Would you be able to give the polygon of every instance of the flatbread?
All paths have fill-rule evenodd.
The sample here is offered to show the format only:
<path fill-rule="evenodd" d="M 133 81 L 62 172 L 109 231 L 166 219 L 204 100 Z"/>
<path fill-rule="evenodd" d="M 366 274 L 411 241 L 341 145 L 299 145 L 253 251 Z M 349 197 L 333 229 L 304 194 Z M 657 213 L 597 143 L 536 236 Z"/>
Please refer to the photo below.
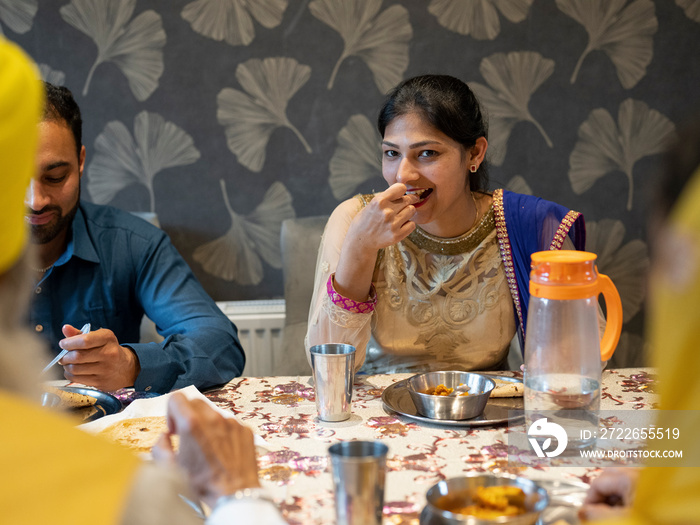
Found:
<path fill-rule="evenodd" d="M 142 417 L 127 419 L 119 421 L 100 431 L 98 434 L 106 437 L 112 441 L 138 452 L 148 453 L 158 440 L 163 433 L 167 432 L 167 422 L 165 416 L 146 416 Z"/>
<path fill-rule="evenodd" d="M 96 397 L 94 397 L 76 392 L 64 390 L 63 389 L 49 386 L 45 386 L 44 389 L 50 393 L 58 396 L 60 400 L 58 407 L 60 409 L 68 409 L 84 407 L 89 407 L 95 405 L 97 401 Z"/>
<path fill-rule="evenodd" d="M 497 385 L 491 393 L 490 398 L 522 397 L 524 392 L 524 386 L 522 382 L 513 382 L 493 377 L 491 378 Z"/>

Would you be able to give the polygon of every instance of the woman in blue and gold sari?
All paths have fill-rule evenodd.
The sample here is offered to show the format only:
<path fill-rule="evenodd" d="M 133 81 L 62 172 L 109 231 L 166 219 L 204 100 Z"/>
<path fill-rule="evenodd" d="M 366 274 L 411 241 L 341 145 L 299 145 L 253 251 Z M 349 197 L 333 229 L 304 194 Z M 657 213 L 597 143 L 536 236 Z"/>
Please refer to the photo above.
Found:
<path fill-rule="evenodd" d="M 585 249 L 585 228 L 582 214 L 545 200 L 502 190 L 487 192 L 486 152 L 488 148 L 486 122 L 476 98 L 466 83 L 446 75 L 427 75 L 406 80 L 390 92 L 379 114 L 378 126 L 382 139 L 382 171 L 389 188 L 381 193 L 354 197 L 337 206 L 326 225 L 319 252 L 306 343 L 307 355 L 310 346 L 331 342 L 349 343 L 357 348 L 355 365 L 368 373 L 412 372 L 449 369 L 484 370 L 505 368 L 509 347 L 517 332 L 521 345 L 526 335 L 530 257 L 533 252 L 552 249 Z"/>

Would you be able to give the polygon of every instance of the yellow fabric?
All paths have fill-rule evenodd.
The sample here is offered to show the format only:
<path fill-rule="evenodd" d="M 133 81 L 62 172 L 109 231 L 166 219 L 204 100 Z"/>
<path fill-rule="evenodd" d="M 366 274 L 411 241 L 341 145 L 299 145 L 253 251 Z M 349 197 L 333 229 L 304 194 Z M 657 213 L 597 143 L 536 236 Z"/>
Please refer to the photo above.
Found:
<path fill-rule="evenodd" d="M 10 524 L 94 525 L 119 523 L 129 489 L 139 464 L 139 459 L 129 451 L 75 428 L 70 420 L 10 394 L 0 390 L 0 412 L 2 423 L 0 430 L 0 463 L 2 470 L 0 477 L 0 522 Z"/>
<path fill-rule="evenodd" d="M 684 190 L 669 219 L 657 265 L 651 280 L 649 334 L 653 351 L 652 360 L 659 376 L 655 387 L 660 397 L 659 408 L 663 410 L 656 422 L 657 428 L 681 428 L 681 438 L 676 441 L 669 440 L 664 443 L 664 448 L 683 451 L 682 464 L 700 465 L 700 352 L 698 337 L 700 330 L 700 170 L 698 170 Z M 619 521 L 614 523 L 639 524 L 700 524 L 700 467 L 673 467 L 653 466 L 642 469 L 631 517 L 623 522 Z"/>
<path fill-rule="evenodd" d="M 2 273 L 14 264 L 23 250 L 27 236 L 27 228 L 24 218 L 25 212 L 24 199 L 30 179 L 36 168 L 35 158 L 38 136 L 37 123 L 39 122 L 43 101 L 43 90 L 37 70 L 21 49 L 0 36 L 0 150 L 1 168 L 4 175 L 0 197 L 0 271 Z"/>
<path fill-rule="evenodd" d="M 700 370 L 700 354 L 698 344 L 700 325 L 700 169 L 688 183 L 670 217 L 668 237 L 672 241 L 665 246 L 666 257 L 661 258 L 674 262 L 657 269 L 652 282 L 650 333 L 654 363 L 658 371 L 658 390 L 662 412 L 656 424 L 661 428 L 682 428 L 681 439 L 668 447 L 683 450 L 683 463 L 700 465 L 700 382 L 697 377 Z M 637 514 L 654 523 L 700 523 L 698 504 L 700 500 L 700 467 L 665 468 L 646 468 L 641 477 L 637 492 L 635 509 Z"/>

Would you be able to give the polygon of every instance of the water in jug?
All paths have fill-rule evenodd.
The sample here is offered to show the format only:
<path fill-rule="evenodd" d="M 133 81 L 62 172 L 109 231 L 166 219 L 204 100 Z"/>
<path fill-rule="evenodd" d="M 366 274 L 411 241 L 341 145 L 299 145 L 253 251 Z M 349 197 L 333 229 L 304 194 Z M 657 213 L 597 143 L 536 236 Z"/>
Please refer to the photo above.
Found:
<path fill-rule="evenodd" d="M 566 431 L 567 451 L 593 446 L 598 428 L 601 376 L 604 363 L 612 356 L 620 336 L 622 325 L 622 309 L 619 294 L 609 277 L 598 273 L 595 265 L 596 255 L 588 252 L 569 250 L 535 252 L 532 256 L 528 317 L 525 337 L 524 368 L 526 431 L 536 422 L 546 418 L 548 422 L 560 425 Z M 604 296 L 607 314 L 604 335 L 600 339 L 598 296 Z"/>

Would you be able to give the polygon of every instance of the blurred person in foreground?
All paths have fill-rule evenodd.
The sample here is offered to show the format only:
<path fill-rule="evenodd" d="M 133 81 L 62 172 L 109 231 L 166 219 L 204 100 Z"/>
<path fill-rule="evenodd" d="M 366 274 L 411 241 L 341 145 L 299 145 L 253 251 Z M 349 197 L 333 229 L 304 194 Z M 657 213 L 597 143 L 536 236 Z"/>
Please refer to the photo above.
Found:
<path fill-rule="evenodd" d="M 666 155 L 666 168 L 656 194 L 650 226 L 650 241 L 652 256 L 647 333 L 650 343 L 652 362 L 657 374 L 654 390 L 659 394 L 659 413 L 655 423 L 657 428 L 681 428 L 680 439 L 668 444 L 669 448 L 682 451 L 684 464 L 696 466 L 672 467 L 654 466 L 641 469 L 608 469 L 594 480 L 580 515 L 585 520 L 606 520 L 617 523 L 635 523 L 682 524 L 700 523 L 700 466 L 700 397 L 698 337 L 700 333 L 700 114 L 698 120 L 680 131 L 678 140 Z"/>
<path fill-rule="evenodd" d="M 169 435 L 164 435 L 153 451 L 158 463 L 143 462 L 128 450 L 76 429 L 68 418 L 39 407 L 39 371 L 49 357 L 42 342 L 24 326 L 31 288 L 33 247 L 28 248 L 23 199 L 36 165 L 37 130 L 43 99 L 37 71 L 19 48 L 0 37 L 0 157 L 3 166 L 0 199 L 0 395 L 0 464 L 3 468 L 0 484 L 0 521 L 10 524 L 75 524 L 176 525 L 202 522 L 179 495 L 201 498 L 212 510 L 207 524 L 254 523 L 277 525 L 285 522 L 259 486 L 252 432 L 232 419 L 224 418 L 200 400 L 189 401 L 181 394 L 173 394 L 168 407 Z M 174 433 L 180 436 L 179 451 L 173 451 L 170 438 Z"/>
<path fill-rule="evenodd" d="M 48 341 L 50 350 L 57 354 L 63 349 L 71 350 L 60 362 L 66 379 L 108 391 L 134 386 L 136 390 L 163 393 L 192 384 L 201 389 L 223 384 L 242 373 L 246 361 L 235 327 L 207 294 L 163 231 L 128 212 L 87 202 L 80 199 L 80 188 L 87 152 L 82 142 L 82 121 L 79 107 L 68 89 L 45 83 L 46 101 L 44 113 L 39 123 L 38 172 L 31 182 L 26 200 L 27 216 L 33 242 L 37 247 L 38 264 L 34 265 L 36 281 L 30 315 L 31 325 Z M 145 312 L 165 339 L 161 342 L 139 342 L 141 322 Z M 93 331 L 83 335 L 77 327 L 89 322 Z"/>

